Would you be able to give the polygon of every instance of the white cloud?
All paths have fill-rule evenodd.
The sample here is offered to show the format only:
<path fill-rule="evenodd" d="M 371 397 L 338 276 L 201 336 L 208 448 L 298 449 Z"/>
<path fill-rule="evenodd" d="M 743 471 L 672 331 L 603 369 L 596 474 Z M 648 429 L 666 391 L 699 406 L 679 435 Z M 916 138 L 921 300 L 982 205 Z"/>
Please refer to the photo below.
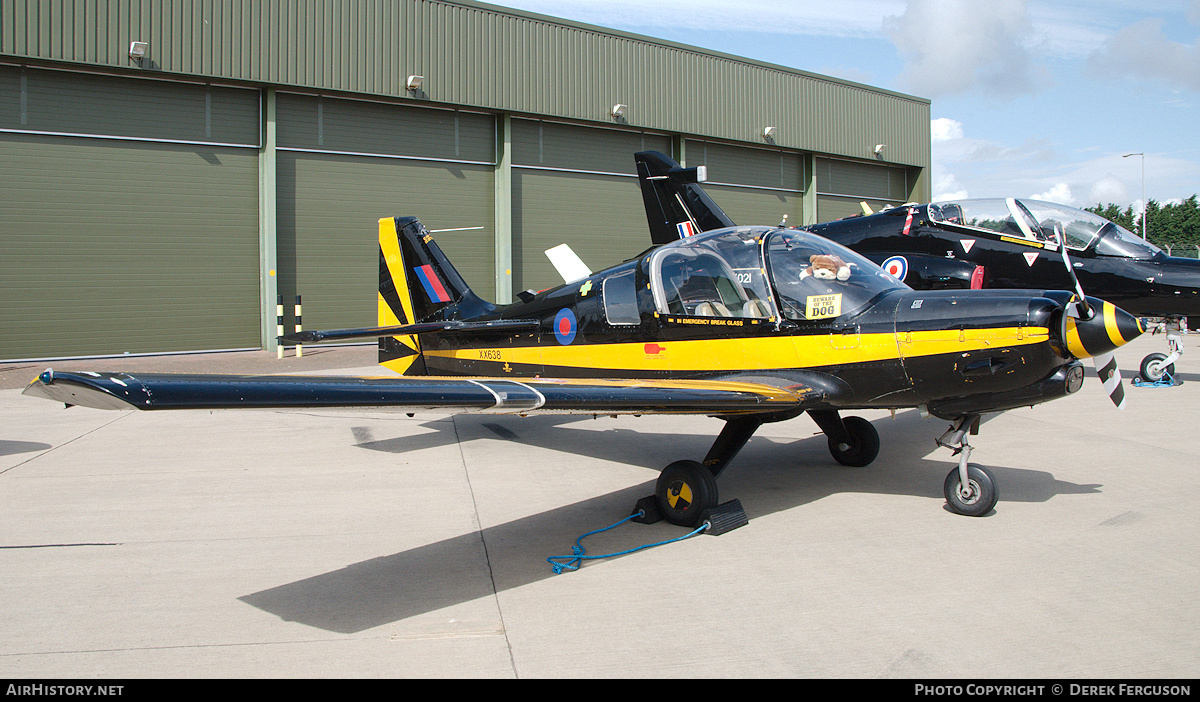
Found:
<path fill-rule="evenodd" d="M 1055 184 L 1051 188 L 1044 192 L 1031 195 L 1031 199 L 1070 205 L 1076 204 L 1072 196 L 1070 188 L 1068 184 L 1060 182 Z"/>
<path fill-rule="evenodd" d="M 957 139 L 962 139 L 964 135 L 962 123 L 953 119 L 945 118 L 936 118 L 931 121 L 931 141 L 936 142 L 947 141 Z"/>
<path fill-rule="evenodd" d="M 1124 182 L 1113 174 L 1109 173 L 1091 183 L 1088 197 L 1089 205 L 1095 204 L 1124 203 L 1128 195 L 1128 188 Z"/>
<path fill-rule="evenodd" d="M 1030 15 L 1041 46 L 1049 53 L 1057 57 L 1076 59 L 1082 58 L 1093 51 L 1122 26 L 1137 16 L 1144 15 L 1146 8 L 1139 7 L 1125 0 L 1030 0 Z M 1157 4 L 1161 7 L 1163 0 L 1157 0 Z"/>
<path fill-rule="evenodd" d="M 931 188 L 934 200 L 953 200 L 971 197 L 1003 197 L 1027 195 L 1031 198 L 1075 206 L 1128 202 L 1128 174 L 1136 176 L 1138 164 L 1122 163 L 1119 154 L 1106 153 L 1081 162 L 1065 162 L 1057 158 L 1046 158 L 1046 144 L 1032 140 L 1015 147 L 989 140 L 970 137 L 962 122 L 947 117 L 931 120 Z M 1121 179 L 1109 171 L 1116 165 L 1125 167 Z M 1086 200 L 1075 194 L 1087 192 Z"/>
<path fill-rule="evenodd" d="M 971 163 L 992 162 L 1011 167 L 1018 161 L 1045 160 L 1045 145 L 1038 141 L 1029 141 L 1017 147 L 1012 147 L 990 140 L 968 137 L 961 122 L 947 118 L 931 119 L 931 141 L 932 161 L 935 166 L 946 163 Z"/>
<path fill-rule="evenodd" d="M 906 62 L 899 80 L 905 88 L 922 95 L 939 96 L 980 90 L 1002 97 L 1038 92 L 1047 83 L 1046 72 L 1034 63 L 1031 43 L 1036 37 L 1024 0 L 990 0 L 986 3 L 975 0 L 910 0 L 903 14 L 884 18 L 883 28 Z"/>
<path fill-rule="evenodd" d="M 1162 31 L 1163 19 L 1154 18 L 1141 21 L 1125 27 L 1112 36 L 1088 58 L 1087 66 L 1093 73 L 1102 77 L 1113 77 L 1156 80 L 1174 86 L 1200 92 L 1200 37 L 1190 45 L 1169 40 Z"/>
<path fill-rule="evenodd" d="M 966 199 L 970 197 L 969 192 L 959 183 L 954 174 L 950 173 L 943 173 L 933 177 L 933 192 L 932 201 L 949 201 Z"/>

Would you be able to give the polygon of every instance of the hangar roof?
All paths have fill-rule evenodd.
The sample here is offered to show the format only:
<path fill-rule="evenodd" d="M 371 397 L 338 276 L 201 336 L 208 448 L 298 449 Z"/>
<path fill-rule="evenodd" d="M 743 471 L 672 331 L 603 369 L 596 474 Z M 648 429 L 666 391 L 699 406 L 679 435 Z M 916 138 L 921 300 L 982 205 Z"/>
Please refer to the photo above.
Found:
<path fill-rule="evenodd" d="M 873 160 L 874 144 L 887 143 L 890 163 L 927 167 L 930 159 L 929 100 L 776 65 L 643 36 L 467 0 L 294 0 L 283 2 L 244 0 L 111 0 L 104 5 L 88 0 L 0 0 L 0 58 L 54 64 L 82 64 L 95 69 L 215 82 L 222 81 L 395 99 L 414 103 L 613 124 Z M 149 45 L 144 59 L 129 57 L 134 40 Z M 409 75 L 425 76 L 419 90 L 406 89 Z M 622 117 L 612 116 L 616 103 L 628 106 Z M 766 126 L 777 127 L 773 139 L 762 136 Z"/>

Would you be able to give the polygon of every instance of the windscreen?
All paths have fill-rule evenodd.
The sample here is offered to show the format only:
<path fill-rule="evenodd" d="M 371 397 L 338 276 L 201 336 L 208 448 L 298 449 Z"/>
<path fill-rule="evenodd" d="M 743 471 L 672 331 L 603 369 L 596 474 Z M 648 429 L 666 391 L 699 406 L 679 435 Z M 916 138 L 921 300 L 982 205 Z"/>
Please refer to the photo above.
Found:
<path fill-rule="evenodd" d="M 1006 236 L 1028 238 L 1022 225 L 1028 226 L 1030 223 L 1023 221 L 1024 215 L 1019 209 L 1012 207 L 1007 199 L 979 199 L 954 202 L 933 203 L 928 206 L 928 211 L 931 221 L 988 230 Z M 1036 236 L 1038 232 L 1030 232 Z"/>
<path fill-rule="evenodd" d="M 1057 232 L 1061 231 L 1068 248 L 1082 251 L 1094 247 L 1097 255 L 1146 259 L 1162 252 L 1159 248 L 1107 219 L 1087 211 L 1061 204 L 1029 199 L 977 199 L 929 204 L 929 217 L 933 222 L 986 229 L 1002 235 L 1028 238 L 1022 229 L 1022 224 L 1036 240 L 1057 242 Z"/>
<path fill-rule="evenodd" d="M 852 316 L 868 307 L 873 300 L 890 291 L 908 288 L 872 262 L 849 249 L 803 230 L 782 229 L 773 231 L 767 240 L 767 259 L 783 317 L 793 320 L 818 320 Z"/>
<path fill-rule="evenodd" d="M 769 318 L 774 317 L 769 288 L 764 272 L 761 249 L 762 236 L 770 229 L 763 227 L 738 227 L 712 231 L 663 246 L 651 258 L 652 284 L 656 305 L 660 313 L 694 316 Z"/>

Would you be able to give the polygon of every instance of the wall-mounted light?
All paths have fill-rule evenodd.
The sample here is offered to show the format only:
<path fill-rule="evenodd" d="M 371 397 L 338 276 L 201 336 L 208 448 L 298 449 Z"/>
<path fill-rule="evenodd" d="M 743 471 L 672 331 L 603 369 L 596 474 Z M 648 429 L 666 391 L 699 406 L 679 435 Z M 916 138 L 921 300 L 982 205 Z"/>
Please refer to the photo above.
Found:
<path fill-rule="evenodd" d="M 130 58 L 139 62 L 143 60 L 147 56 L 149 47 L 148 42 L 132 41 L 130 45 L 128 54 Z"/>
<path fill-rule="evenodd" d="M 611 114 L 614 119 L 621 119 L 625 114 L 628 108 L 627 104 L 621 104 L 619 103 L 614 105 L 611 110 Z"/>
<path fill-rule="evenodd" d="M 762 135 L 765 140 L 773 140 L 777 133 L 777 128 L 773 126 L 768 126 L 763 129 Z"/>
<path fill-rule="evenodd" d="M 877 144 L 875 147 L 873 152 L 875 156 L 879 157 L 886 146 L 885 144 Z"/>
<path fill-rule="evenodd" d="M 420 90 L 425 76 L 417 75 L 410 75 L 407 80 L 406 87 L 407 91 L 416 91 Z"/>

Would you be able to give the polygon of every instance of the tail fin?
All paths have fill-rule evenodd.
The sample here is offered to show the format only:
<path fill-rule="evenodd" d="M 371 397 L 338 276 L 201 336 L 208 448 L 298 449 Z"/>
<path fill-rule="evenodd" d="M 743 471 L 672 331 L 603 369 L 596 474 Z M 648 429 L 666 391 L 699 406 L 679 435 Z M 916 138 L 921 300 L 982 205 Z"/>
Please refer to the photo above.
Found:
<path fill-rule="evenodd" d="M 735 225 L 698 184 L 706 179 L 705 167 L 683 168 L 675 161 L 661 152 L 645 151 L 634 154 L 653 245 L 662 245 L 686 236 L 718 228 Z"/>
<path fill-rule="evenodd" d="M 408 325 L 431 321 L 472 319 L 492 311 L 495 307 L 474 294 L 422 224 L 413 216 L 379 219 L 379 268 L 378 323 L 380 327 Z M 379 363 L 406 375 L 424 375 L 425 371 L 418 335 L 409 335 L 380 337 Z"/>

